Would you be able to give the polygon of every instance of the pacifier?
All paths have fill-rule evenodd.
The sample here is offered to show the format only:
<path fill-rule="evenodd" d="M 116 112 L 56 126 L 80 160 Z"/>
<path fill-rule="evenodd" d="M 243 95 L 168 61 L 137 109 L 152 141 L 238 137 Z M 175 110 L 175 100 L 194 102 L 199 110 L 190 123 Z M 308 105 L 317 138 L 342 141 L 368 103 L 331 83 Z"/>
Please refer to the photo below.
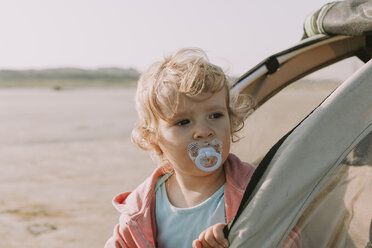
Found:
<path fill-rule="evenodd" d="M 190 143 L 188 146 L 188 153 L 192 161 L 193 160 L 194 161 L 198 168 L 204 171 L 208 172 L 216 170 L 221 164 L 222 162 L 222 155 L 221 157 L 222 149 L 222 143 L 219 139 L 215 139 L 210 142 L 202 145 L 203 146 L 201 148 L 197 142 Z"/>

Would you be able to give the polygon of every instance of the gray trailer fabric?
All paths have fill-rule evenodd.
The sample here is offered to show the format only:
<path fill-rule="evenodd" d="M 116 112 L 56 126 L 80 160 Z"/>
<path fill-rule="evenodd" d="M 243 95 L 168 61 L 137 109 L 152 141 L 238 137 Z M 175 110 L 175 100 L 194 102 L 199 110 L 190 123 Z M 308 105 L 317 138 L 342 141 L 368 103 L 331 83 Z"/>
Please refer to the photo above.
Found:
<path fill-rule="evenodd" d="M 256 188 L 249 203 L 231 229 L 229 235 L 230 247 L 281 247 L 286 238 L 310 204 L 317 196 L 319 192 L 333 174 L 339 169 L 342 162 L 355 146 L 372 131 L 372 104 L 371 100 L 372 92 L 371 82 L 372 78 L 372 60 L 345 82 L 329 97 L 300 125 L 294 131 L 282 144 Z M 368 224 L 372 217 L 368 210 L 363 219 Z M 364 243 L 368 242 L 367 228 Z M 370 176 L 372 175 L 370 167 L 366 167 Z M 369 183 L 365 189 L 372 189 Z M 335 246 L 339 247 L 353 247 L 351 246 Z M 309 221 L 303 219 L 304 223 Z"/>
<path fill-rule="evenodd" d="M 346 0 L 341 2 L 332 2 L 325 5 L 306 18 L 304 24 L 304 32 L 303 39 L 317 34 L 342 35 L 357 36 L 365 34 L 372 31 L 372 0 Z"/>

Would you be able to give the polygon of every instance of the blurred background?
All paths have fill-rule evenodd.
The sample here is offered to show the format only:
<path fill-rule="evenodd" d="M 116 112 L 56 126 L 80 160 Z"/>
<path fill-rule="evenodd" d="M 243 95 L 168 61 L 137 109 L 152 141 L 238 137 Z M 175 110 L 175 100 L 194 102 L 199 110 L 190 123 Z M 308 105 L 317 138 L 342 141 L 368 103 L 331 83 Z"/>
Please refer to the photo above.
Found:
<path fill-rule="evenodd" d="M 222 1 L 180 1 L 162 0 L 158 1 L 96 0 L 0 0 L 0 172 L 0 247 L 103 247 L 120 215 L 111 205 L 111 199 L 118 193 L 132 190 L 154 170 L 155 166 L 147 154 L 134 146 L 130 140 L 130 132 L 137 118 L 133 98 L 138 77 L 150 64 L 182 47 L 200 47 L 206 51 L 212 62 L 222 67 L 232 81 L 270 55 L 296 44 L 302 36 L 302 23 L 306 16 L 328 2 L 320 0 L 306 1 L 285 0 L 281 1 Z M 354 59 L 349 59 L 304 78 L 276 96 L 248 118 L 245 127 L 240 134 L 241 141 L 233 145 L 232 150 L 244 160 L 255 164 L 278 139 L 300 121 L 345 78 L 360 67 L 362 63 Z"/>

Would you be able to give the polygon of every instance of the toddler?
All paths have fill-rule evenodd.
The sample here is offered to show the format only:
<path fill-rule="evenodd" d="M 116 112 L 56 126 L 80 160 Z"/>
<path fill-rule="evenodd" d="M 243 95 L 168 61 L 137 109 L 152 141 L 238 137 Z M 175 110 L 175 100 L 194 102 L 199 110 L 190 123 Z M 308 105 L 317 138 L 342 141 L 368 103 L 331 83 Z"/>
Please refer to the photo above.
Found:
<path fill-rule="evenodd" d="M 168 248 L 191 247 L 229 247 L 222 231 L 227 222 L 232 219 L 238 208 L 245 189 L 254 171 L 254 167 L 241 161 L 234 155 L 230 153 L 230 143 L 236 139 L 235 133 L 243 127 L 243 113 L 248 113 L 249 106 L 240 104 L 230 98 L 227 78 L 221 68 L 210 63 L 202 49 L 182 49 L 160 62 L 154 63 L 140 78 L 135 100 L 139 117 L 139 121 L 132 133 L 132 141 L 142 149 L 148 150 L 158 166 L 151 176 L 133 191 L 116 196 L 112 202 L 121 213 L 120 222 L 114 229 L 114 234 L 107 242 L 105 247 L 164 247 Z"/>

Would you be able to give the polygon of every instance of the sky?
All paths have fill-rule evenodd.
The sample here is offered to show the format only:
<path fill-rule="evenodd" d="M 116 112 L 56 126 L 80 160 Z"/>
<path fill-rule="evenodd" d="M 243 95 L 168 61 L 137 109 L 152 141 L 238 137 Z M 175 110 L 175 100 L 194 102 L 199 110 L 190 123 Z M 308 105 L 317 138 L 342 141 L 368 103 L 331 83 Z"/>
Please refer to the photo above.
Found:
<path fill-rule="evenodd" d="M 105 67 L 131 67 L 143 72 L 152 63 L 183 47 L 199 47 L 206 51 L 211 61 L 222 67 L 229 75 L 239 76 L 270 55 L 285 49 L 299 41 L 302 35 L 302 25 L 305 17 L 329 1 L 321 0 L 268 0 L 264 1 L 240 0 L 130 0 L 0 0 L 0 69 L 35 69 L 65 67 L 76 67 L 90 69 Z"/>

